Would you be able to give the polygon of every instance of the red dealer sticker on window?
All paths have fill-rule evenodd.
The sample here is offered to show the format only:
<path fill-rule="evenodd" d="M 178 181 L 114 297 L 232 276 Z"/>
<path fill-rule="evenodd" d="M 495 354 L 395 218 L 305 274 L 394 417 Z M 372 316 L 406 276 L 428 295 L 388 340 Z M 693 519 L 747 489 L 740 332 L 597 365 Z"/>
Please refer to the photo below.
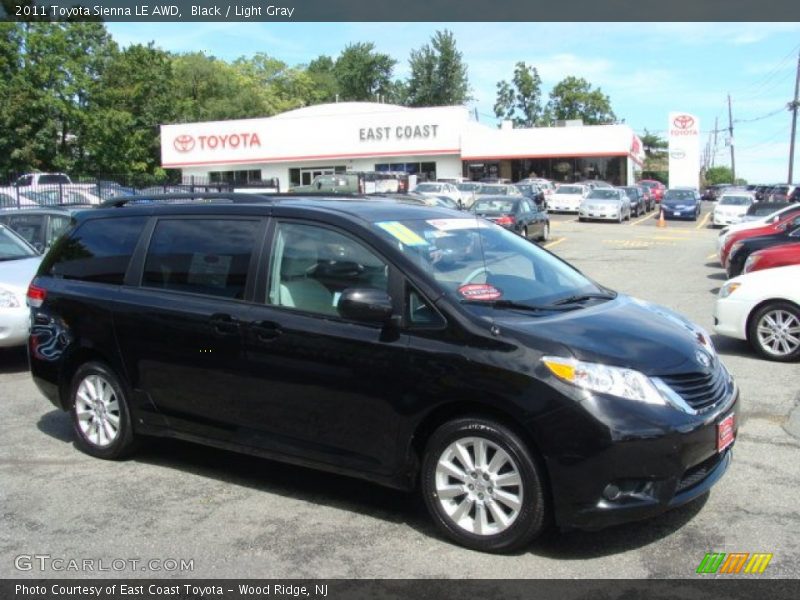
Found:
<path fill-rule="evenodd" d="M 494 300 L 499 298 L 502 296 L 502 292 L 493 286 L 488 284 L 467 284 L 459 287 L 458 291 L 466 300 Z"/>

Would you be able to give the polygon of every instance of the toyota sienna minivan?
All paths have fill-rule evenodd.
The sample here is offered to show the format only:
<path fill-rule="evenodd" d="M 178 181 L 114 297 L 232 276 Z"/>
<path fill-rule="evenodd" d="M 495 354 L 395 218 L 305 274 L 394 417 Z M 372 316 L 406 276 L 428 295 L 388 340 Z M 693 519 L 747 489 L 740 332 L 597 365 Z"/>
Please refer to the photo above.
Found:
<path fill-rule="evenodd" d="M 541 247 L 483 219 L 454 211 L 379 199 L 248 197 L 235 195 L 112 200 L 105 207 L 76 215 L 69 230 L 47 254 L 26 295 L 31 310 L 30 363 L 35 384 L 54 405 L 70 413 L 78 448 L 101 459 L 121 459 L 149 436 L 168 436 L 362 478 L 401 490 L 419 490 L 434 522 L 446 537 L 467 547 L 496 552 L 520 549 L 550 525 L 593 529 L 658 514 L 705 494 L 727 470 L 737 430 L 738 391 L 705 331 L 670 310 L 609 290 Z"/>

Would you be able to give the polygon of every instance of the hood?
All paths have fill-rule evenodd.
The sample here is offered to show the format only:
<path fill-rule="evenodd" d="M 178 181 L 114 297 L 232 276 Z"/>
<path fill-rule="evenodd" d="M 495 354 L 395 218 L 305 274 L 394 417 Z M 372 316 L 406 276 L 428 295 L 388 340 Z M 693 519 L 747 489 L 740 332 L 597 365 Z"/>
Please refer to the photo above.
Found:
<path fill-rule="evenodd" d="M 647 375 L 661 375 L 677 372 L 696 372 L 705 370 L 698 362 L 697 353 L 702 350 L 708 355 L 716 356 L 708 334 L 701 328 L 667 308 L 620 294 L 616 299 L 549 317 L 529 317 L 503 311 L 501 316 L 493 320 L 505 330 L 506 334 L 516 337 L 534 349 L 551 347 L 554 340 L 564 345 L 563 354 L 582 360 L 636 369 Z"/>
<path fill-rule="evenodd" d="M 22 292 L 24 296 L 30 283 L 37 271 L 42 259 L 41 256 L 29 258 L 5 261 L 0 262 L 0 287 L 13 290 L 18 293 Z"/>
<path fill-rule="evenodd" d="M 622 202 L 620 199 L 608 198 L 590 198 L 588 197 L 584 199 L 584 203 L 589 204 L 619 204 Z"/>

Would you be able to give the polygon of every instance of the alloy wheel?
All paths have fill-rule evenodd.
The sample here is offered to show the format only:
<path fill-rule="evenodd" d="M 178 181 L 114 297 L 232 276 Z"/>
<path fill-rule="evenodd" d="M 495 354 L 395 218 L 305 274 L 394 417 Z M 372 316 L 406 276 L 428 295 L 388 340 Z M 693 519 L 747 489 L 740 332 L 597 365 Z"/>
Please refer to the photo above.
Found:
<path fill-rule="evenodd" d="M 788 356 L 798 351 L 800 347 L 800 316 L 783 309 L 776 309 L 767 312 L 760 317 L 756 328 L 758 343 L 766 353 L 778 357 Z"/>
<path fill-rule="evenodd" d="M 115 390 L 109 381 L 97 374 L 92 374 L 86 376 L 78 385 L 75 398 L 75 407 L 78 425 L 83 436 L 93 445 L 102 448 L 111 446 L 120 434 L 120 405 Z"/>
<path fill-rule="evenodd" d="M 518 466 L 507 452 L 490 440 L 480 437 L 463 437 L 449 444 L 440 455 L 435 471 L 435 488 L 441 508 L 454 525 L 469 533 L 485 536 L 498 534 L 509 528 L 518 517 L 523 506 L 524 494 L 522 479 Z"/>

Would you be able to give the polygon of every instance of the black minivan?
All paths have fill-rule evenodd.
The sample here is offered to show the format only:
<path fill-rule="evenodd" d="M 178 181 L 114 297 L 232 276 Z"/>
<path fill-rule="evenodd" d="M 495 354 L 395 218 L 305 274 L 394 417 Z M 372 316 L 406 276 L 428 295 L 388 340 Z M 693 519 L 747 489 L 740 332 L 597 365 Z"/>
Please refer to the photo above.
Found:
<path fill-rule="evenodd" d="M 149 201 L 111 200 L 108 207 L 77 214 L 70 229 L 49 251 L 27 293 L 32 317 L 29 351 L 32 376 L 45 397 L 71 414 L 78 447 L 106 460 L 126 457 L 145 436 L 170 436 L 363 478 L 402 490 L 420 489 L 433 520 L 449 539 L 484 552 L 521 548 L 552 523 L 562 527 L 596 528 L 655 515 L 704 494 L 727 471 L 737 430 L 738 390 L 704 331 L 670 310 L 610 291 L 544 249 L 488 221 L 456 211 L 378 199 L 240 197 L 234 194 Z"/>

